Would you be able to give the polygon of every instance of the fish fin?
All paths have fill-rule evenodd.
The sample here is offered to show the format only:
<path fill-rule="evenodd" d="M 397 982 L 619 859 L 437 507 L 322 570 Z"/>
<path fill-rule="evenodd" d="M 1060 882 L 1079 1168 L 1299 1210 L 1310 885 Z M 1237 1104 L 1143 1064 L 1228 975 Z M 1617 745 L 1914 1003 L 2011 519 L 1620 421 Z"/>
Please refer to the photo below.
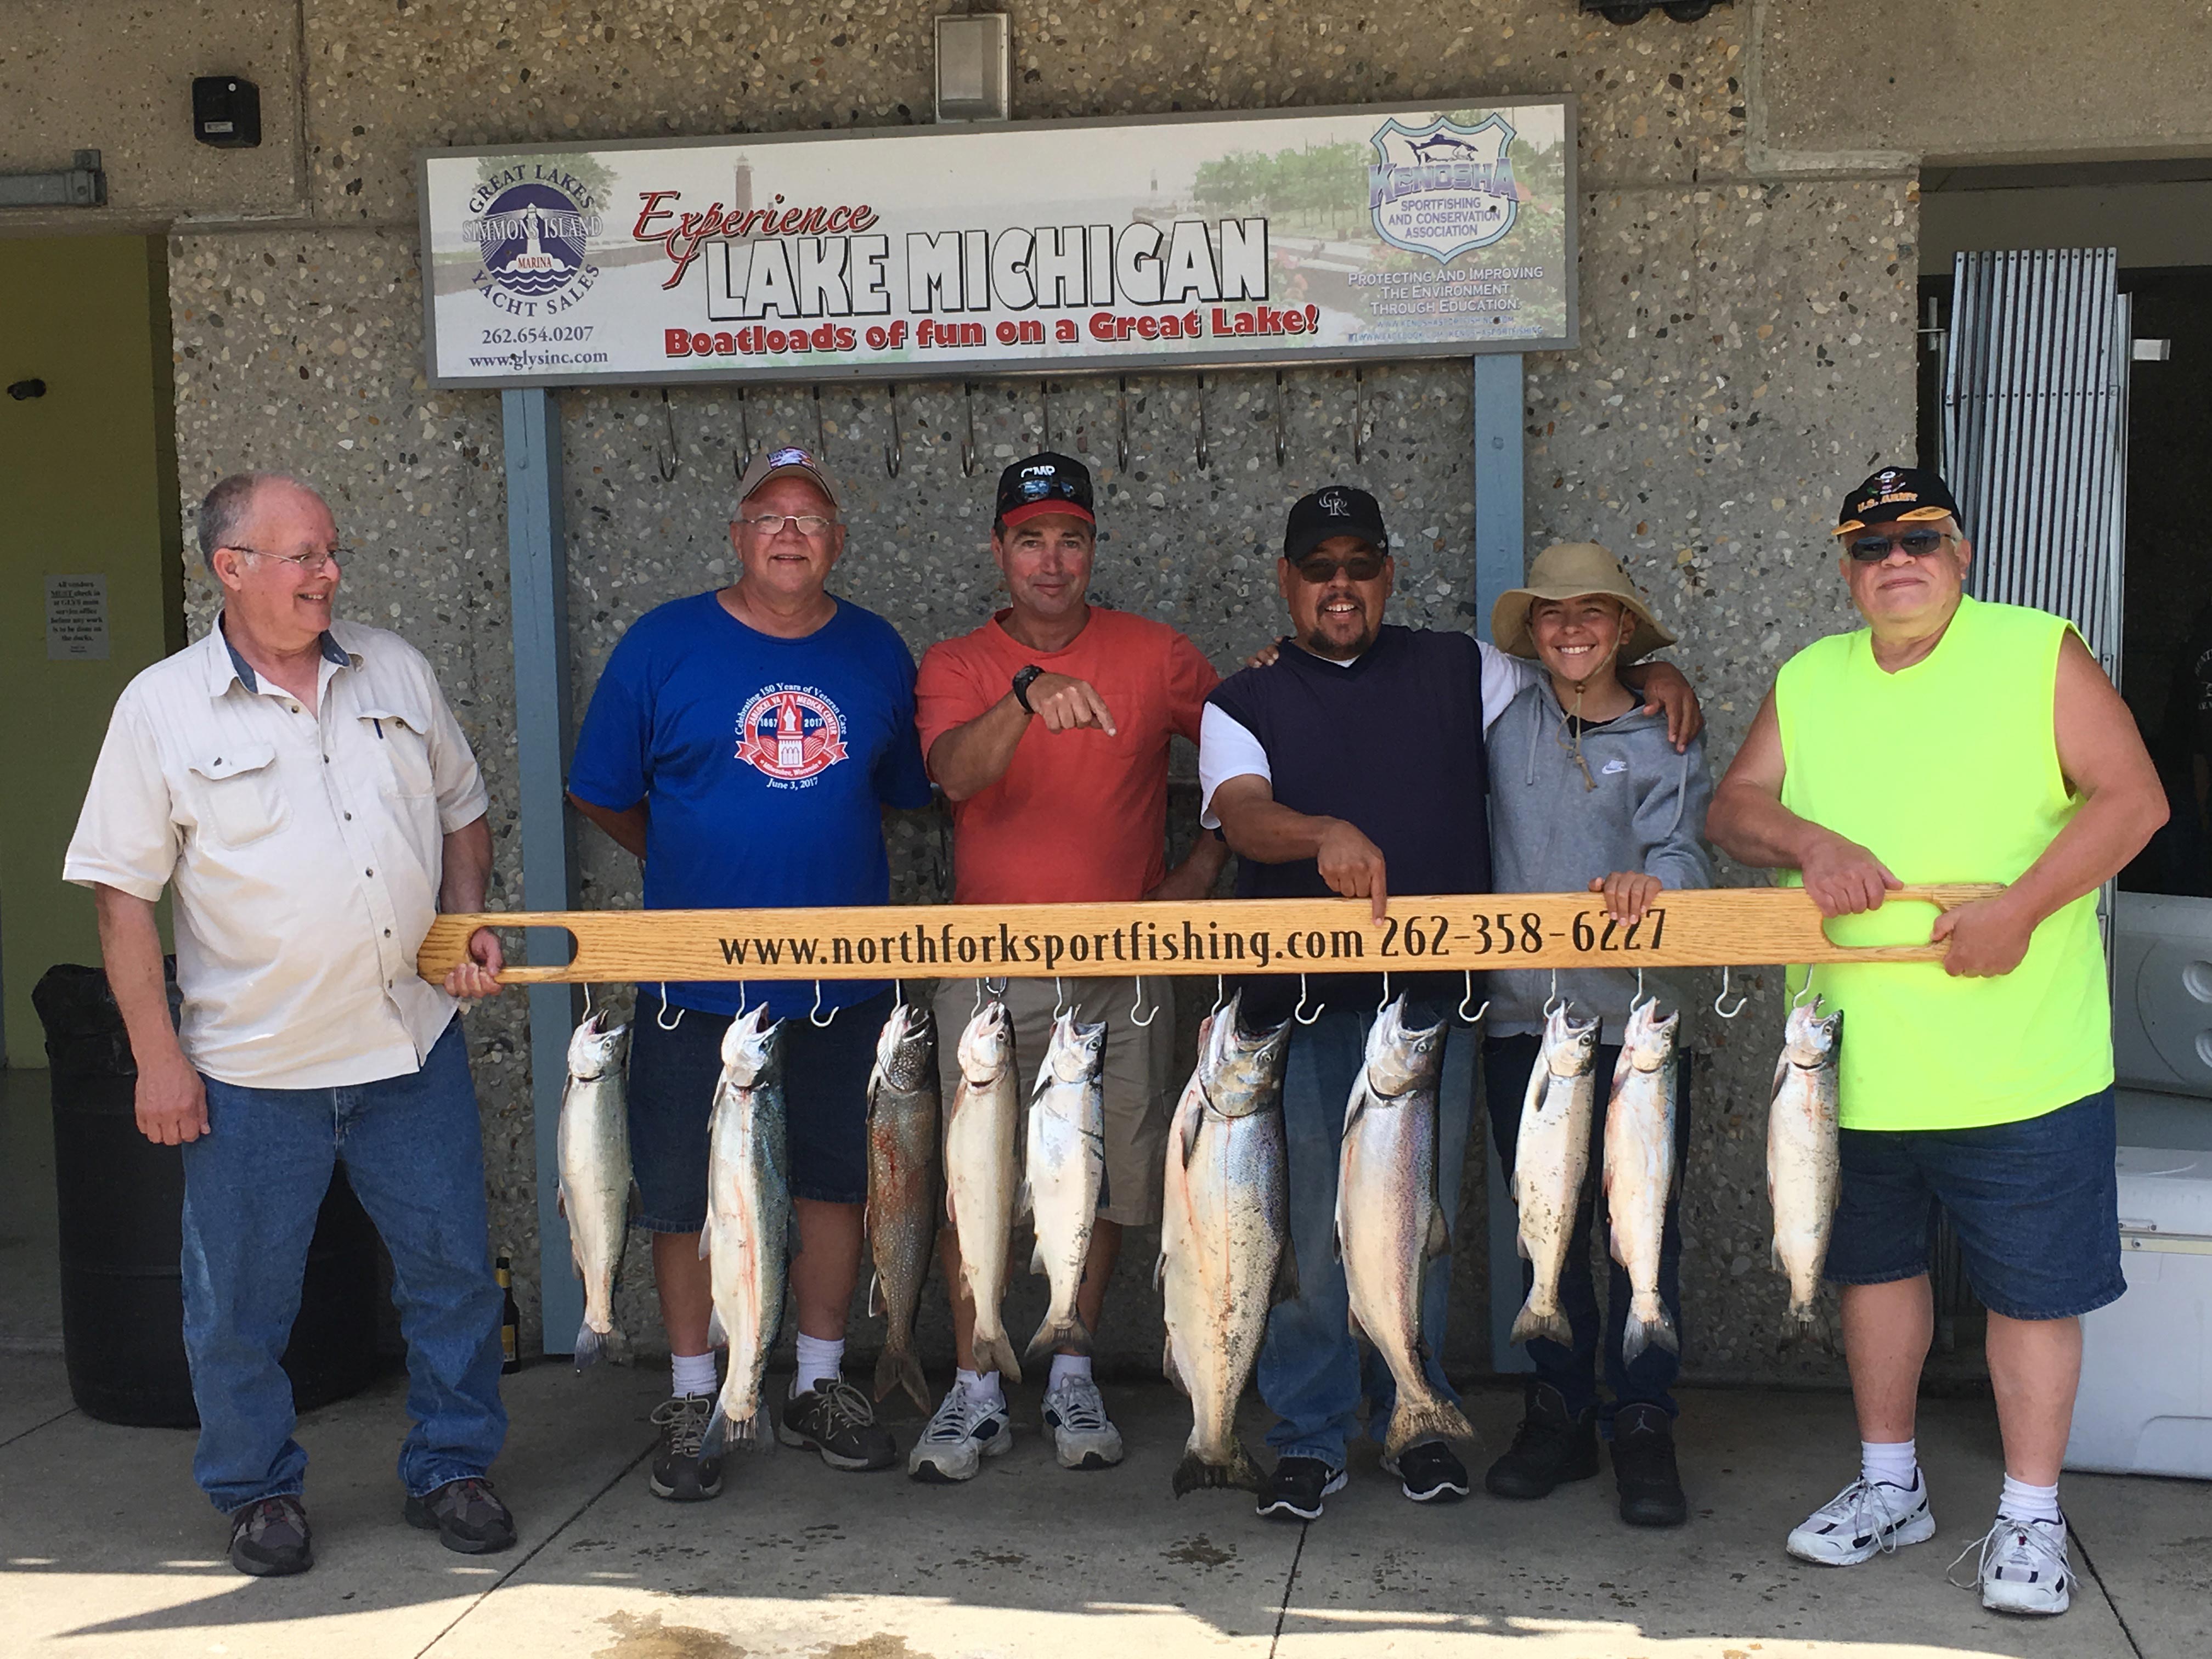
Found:
<path fill-rule="evenodd" d="M 1010 1219 L 1016 1221 L 1034 1215 L 1034 1199 L 1030 1184 L 1025 1177 L 1018 1187 Z"/>
<path fill-rule="evenodd" d="M 1079 1312 L 1071 1311 L 1066 1320 L 1055 1323 L 1048 1312 L 1029 1344 L 1024 1358 L 1031 1359 L 1066 1348 L 1079 1355 L 1088 1355 L 1092 1350 L 1092 1335 Z"/>
<path fill-rule="evenodd" d="M 1179 1498 L 1196 1490 L 1240 1488 L 1257 1492 L 1262 1488 L 1261 1476 L 1240 1443 L 1232 1441 L 1230 1459 L 1226 1463 L 1211 1463 L 1195 1452 L 1187 1452 L 1171 1476 L 1171 1486 L 1176 1497 Z"/>
<path fill-rule="evenodd" d="M 1450 1248 L 1449 1231 L 1441 1206 L 1431 1205 L 1425 1249 L 1425 1258 L 1431 1259 L 1448 1255 Z"/>
<path fill-rule="evenodd" d="M 1548 1316 L 1536 1311 L 1532 1296 L 1516 1319 L 1510 1333 L 1509 1342 L 1518 1345 L 1540 1337 L 1566 1346 L 1572 1346 L 1572 1334 L 1563 1311 L 1556 1307 Z"/>
<path fill-rule="evenodd" d="M 1165 1251 L 1162 1250 L 1157 1257 L 1152 1280 L 1153 1288 L 1157 1291 L 1164 1290 L 1164 1281 L 1168 1268 L 1168 1259 Z"/>
<path fill-rule="evenodd" d="M 728 1338 L 718 1309 L 710 1309 L 710 1313 L 707 1337 L 709 1352 L 716 1346 L 726 1346 Z"/>
<path fill-rule="evenodd" d="M 1366 1334 L 1361 1324 L 1357 1312 L 1347 1305 L 1347 1332 L 1354 1342 L 1366 1340 Z"/>
<path fill-rule="evenodd" d="M 1164 1340 L 1163 1376 L 1187 1398 L 1190 1395 L 1189 1387 L 1182 1375 L 1175 1359 L 1173 1338 L 1170 1333 Z"/>
<path fill-rule="evenodd" d="M 1279 1255 L 1270 1291 L 1270 1307 L 1297 1299 L 1301 1292 L 1295 1249 L 1286 1238 Z"/>
<path fill-rule="evenodd" d="M 997 1370 L 1004 1379 L 1018 1384 L 1024 1381 L 1019 1362 L 1007 1337 L 1003 1333 L 993 1338 L 985 1339 L 979 1333 L 974 1340 L 975 1355 L 978 1370 Z"/>
<path fill-rule="evenodd" d="M 1526 1239 L 1516 1229 L 1515 1238 L 1516 1253 L 1522 1261 L 1528 1261 L 1533 1259 Z"/>
<path fill-rule="evenodd" d="M 1778 1237 L 1770 1239 L 1770 1262 L 1771 1270 L 1778 1273 L 1785 1273 L 1787 1270 L 1780 1251 Z"/>
<path fill-rule="evenodd" d="M 1653 1320 L 1640 1318 L 1632 1306 L 1624 1324 L 1623 1352 L 1624 1364 L 1632 1364 L 1648 1347 L 1655 1346 L 1669 1352 L 1680 1354 L 1679 1336 L 1674 1322 L 1662 1305 Z"/>
<path fill-rule="evenodd" d="M 711 1256 L 711 1246 L 712 1227 L 702 1227 L 700 1232 L 697 1253 L 698 1258 L 702 1260 L 709 1260 Z"/>
<path fill-rule="evenodd" d="M 1202 1109 L 1179 1109 L 1170 1126 L 1173 1147 L 1171 1155 L 1186 1169 L 1195 1152 L 1202 1115 Z"/>
<path fill-rule="evenodd" d="M 880 1402 L 896 1388 L 902 1387 L 920 1408 L 927 1412 L 930 1407 L 926 1377 L 917 1357 L 910 1352 L 887 1345 L 879 1353 L 875 1373 L 875 1399 Z"/>
<path fill-rule="evenodd" d="M 1408 1403 L 1401 1397 L 1392 1412 L 1385 1443 L 1384 1456 L 1395 1459 L 1409 1446 L 1439 1438 L 1477 1439 L 1476 1432 L 1456 1404 L 1439 1396 L 1418 1404 Z"/>
<path fill-rule="evenodd" d="M 865 1312 L 870 1316 L 884 1316 L 888 1313 L 888 1305 L 884 1292 L 882 1277 L 879 1270 L 871 1273 Z"/>
<path fill-rule="evenodd" d="M 556 1214 L 564 1219 L 568 1217 L 565 1188 L 556 1188 Z"/>
<path fill-rule="evenodd" d="M 1778 1100 L 1789 1070 L 1789 1060 L 1786 1049 L 1784 1053 L 1778 1056 L 1772 1082 L 1770 1101 Z"/>
<path fill-rule="evenodd" d="M 1112 1203 L 1109 1173 L 1102 1157 L 1098 1187 L 1094 1205 L 1094 1212 L 1110 1207 Z"/>
<path fill-rule="evenodd" d="M 603 1345 L 601 1335 L 586 1323 L 580 1327 L 577 1335 L 574 1354 L 574 1364 L 579 1374 L 602 1358 Z"/>
<path fill-rule="evenodd" d="M 1338 1226 L 1333 1227 L 1331 1237 L 1332 1255 L 1334 1261 L 1340 1265 L 1344 1259 L 1343 1242 L 1340 1222 Z"/>
<path fill-rule="evenodd" d="M 624 1221 L 625 1231 L 635 1224 L 635 1218 L 643 1212 L 643 1200 L 641 1189 L 633 1177 L 626 1195 Z"/>

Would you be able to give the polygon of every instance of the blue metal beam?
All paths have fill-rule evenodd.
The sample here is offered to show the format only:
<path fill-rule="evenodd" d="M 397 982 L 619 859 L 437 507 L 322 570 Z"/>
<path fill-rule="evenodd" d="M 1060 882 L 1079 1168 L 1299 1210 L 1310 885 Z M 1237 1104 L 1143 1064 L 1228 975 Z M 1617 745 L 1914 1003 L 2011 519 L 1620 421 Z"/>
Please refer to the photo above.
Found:
<path fill-rule="evenodd" d="M 1524 362 L 1520 354 L 1485 354 L 1473 357 L 1475 631 L 1487 636 L 1492 606 L 1501 593 L 1522 583 L 1526 568 L 1523 491 Z M 1480 1133 L 1488 1172 L 1488 1298 L 1493 1369 L 1500 1372 L 1531 1370 L 1525 1346 L 1510 1344 L 1510 1329 L 1522 1301 L 1516 1215 L 1500 1163 L 1486 1132 Z"/>
<path fill-rule="evenodd" d="M 502 392 L 519 785 L 519 827 L 523 869 L 523 908 L 538 911 L 578 908 L 574 825 L 563 790 L 572 735 L 565 531 L 562 512 L 561 426 L 556 395 L 547 389 Z M 582 1315 L 581 1289 L 573 1273 L 568 1229 L 557 1209 L 557 1131 L 568 1036 L 577 1017 L 574 987 L 538 984 L 528 988 L 530 1058 L 536 1158 L 543 1352 L 569 1354 Z M 568 936 L 556 930 L 534 929 L 526 933 L 526 960 L 532 965 L 562 965 L 570 958 Z"/>

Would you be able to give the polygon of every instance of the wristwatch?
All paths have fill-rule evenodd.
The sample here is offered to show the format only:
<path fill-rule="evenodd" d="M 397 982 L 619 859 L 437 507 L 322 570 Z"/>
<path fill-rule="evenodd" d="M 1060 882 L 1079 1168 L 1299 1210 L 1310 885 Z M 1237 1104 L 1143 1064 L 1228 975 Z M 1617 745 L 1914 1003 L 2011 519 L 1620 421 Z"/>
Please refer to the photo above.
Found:
<path fill-rule="evenodd" d="M 1036 714 L 1028 699 L 1029 688 L 1044 672 L 1038 665 L 1032 664 L 1021 668 L 1013 674 L 1011 684 L 1012 694 L 1026 714 Z"/>

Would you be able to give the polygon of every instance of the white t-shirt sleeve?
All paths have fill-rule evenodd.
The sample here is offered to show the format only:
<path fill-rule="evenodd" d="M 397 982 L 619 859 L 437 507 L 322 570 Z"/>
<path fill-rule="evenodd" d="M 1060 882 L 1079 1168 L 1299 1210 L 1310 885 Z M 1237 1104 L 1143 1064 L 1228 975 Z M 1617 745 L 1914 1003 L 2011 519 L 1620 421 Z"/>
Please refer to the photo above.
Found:
<path fill-rule="evenodd" d="M 1202 710 L 1198 767 L 1201 792 L 1201 826 L 1209 830 L 1220 827 L 1211 805 L 1214 793 L 1224 781 L 1240 775 L 1255 775 L 1272 781 L 1272 772 L 1265 750 L 1250 731 L 1210 701 Z"/>
<path fill-rule="evenodd" d="M 1537 661 L 1504 653 L 1488 641 L 1477 640 L 1481 665 L 1481 696 L 1485 732 L 1500 716 L 1521 690 L 1540 678 L 1544 671 Z"/>

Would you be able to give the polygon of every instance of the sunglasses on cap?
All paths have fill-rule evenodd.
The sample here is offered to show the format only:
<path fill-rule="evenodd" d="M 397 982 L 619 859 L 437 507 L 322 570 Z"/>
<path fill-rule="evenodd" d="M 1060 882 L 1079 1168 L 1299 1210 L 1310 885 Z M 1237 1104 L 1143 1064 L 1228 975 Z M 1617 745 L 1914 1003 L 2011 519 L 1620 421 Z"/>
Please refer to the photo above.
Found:
<path fill-rule="evenodd" d="M 1309 584 L 1322 585 L 1334 580 L 1340 571 L 1353 581 L 1374 580 L 1382 574 L 1386 556 L 1371 550 L 1363 550 L 1346 557 L 1338 558 L 1317 553 L 1310 555 L 1294 567 L 1302 579 Z"/>
<path fill-rule="evenodd" d="M 1954 538 L 1948 532 L 1930 528 L 1917 528 L 1892 535 L 1875 533 L 1855 536 L 1846 543 L 1846 550 L 1853 562 L 1872 564 L 1887 559 L 1893 548 L 1917 559 L 1932 554 Z"/>
<path fill-rule="evenodd" d="M 1026 503 L 1052 499 L 1081 501 L 1082 493 L 1075 480 L 1054 476 L 1022 478 L 1017 486 L 1017 491 Z"/>

